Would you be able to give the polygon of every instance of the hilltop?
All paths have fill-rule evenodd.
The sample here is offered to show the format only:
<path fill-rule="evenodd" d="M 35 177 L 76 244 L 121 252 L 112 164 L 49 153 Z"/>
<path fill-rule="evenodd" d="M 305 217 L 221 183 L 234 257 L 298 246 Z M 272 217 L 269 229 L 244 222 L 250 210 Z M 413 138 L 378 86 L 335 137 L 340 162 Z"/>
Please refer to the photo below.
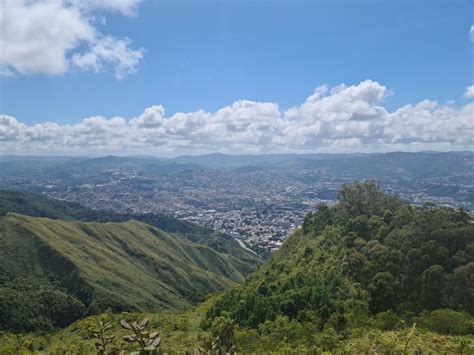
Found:
<path fill-rule="evenodd" d="M 462 209 L 436 207 L 432 204 L 416 207 L 394 196 L 384 193 L 375 183 L 367 182 L 344 187 L 338 194 L 338 203 L 330 207 L 322 205 L 314 212 L 306 216 L 302 228 L 296 231 L 272 257 L 241 284 L 222 294 L 208 310 L 206 323 L 209 330 L 222 323 L 235 332 L 227 332 L 228 343 L 238 339 L 247 351 L 267 351 L 286 344 L 312 346 L 320 346 L 328 335 L 334 346 L 358 328 L 370 325 L 386 330 L 395 330 L 420 318 L 419 324 L 442 333 L 461 335 L 472 335 L 474 331 L 474 286 L 472 276 L 474 272 L 474 225 L 471 215 Z M 282 332 L 284 339 L 274 335 Z"/>

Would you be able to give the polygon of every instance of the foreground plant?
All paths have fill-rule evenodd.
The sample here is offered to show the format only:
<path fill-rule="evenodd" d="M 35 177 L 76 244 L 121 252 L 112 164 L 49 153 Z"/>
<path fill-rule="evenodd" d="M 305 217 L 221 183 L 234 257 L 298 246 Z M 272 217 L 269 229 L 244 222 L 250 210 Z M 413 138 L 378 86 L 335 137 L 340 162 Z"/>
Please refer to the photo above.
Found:
<path fill-rule="evenodd" d="M 147 317 L 140 322 L 135 322 L 129 323 L 124 320 L 120 320 L 120 324 L 124 329 L 131 330 L 135 334 L 123 336 L 123 340 L 129 343 L 134 343 L 138 344 L 140 348 L 139 351 L 141 353 L 152 353 L 156 351 L 161 343 L 161 339 L 158 332 L 154 332 L 150 333 L 147 328 L 149 323 Z"/>
<path fill-rule="evenodd" d="M 91 333 L 92 337 L 100 340 L 95 343 L 96 350 L 97 349 L 99 354 L 105 355 L 116 352 L 116 349 L 107 350 L 107 346 L 112 343 L 112 342 L 115 337 L 114 335 L 109 336 L 105 333 L 112 328 L 111 323 L 112 322 L 108 322 L 104 323 L 101 319 L 98 323 L 98 329 L 92 329 Z"/>
<path fill-rule="evenodd" d="M 408 354 L 408 349 L 409 343 L 413 337 L 415 332 L 416 327 L 416 323 L 414 323 L 410 330 L 405 342 L 404 347 L 403 354 Z"/>
<path fill-rule="evenodd" d="M 195 348 L 192 352 L 190 351 L 186 351 L 186 355 L 221 355 L 219 354 L 226 355 L 237 355 L 235 345 L 233 345 L 227 350 L 226 350 L 221 347 L 219 347 L 219 337 L 216 338 L 216 339 L 205 344 L 204 347 L 199 347 Z"/>

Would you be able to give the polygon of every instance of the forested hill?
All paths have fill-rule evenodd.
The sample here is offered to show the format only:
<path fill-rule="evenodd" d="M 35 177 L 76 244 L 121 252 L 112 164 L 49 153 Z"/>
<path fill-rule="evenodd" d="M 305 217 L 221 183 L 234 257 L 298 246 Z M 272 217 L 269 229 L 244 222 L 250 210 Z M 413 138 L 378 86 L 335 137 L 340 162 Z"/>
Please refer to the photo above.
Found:
<path fill-rule="evenodd" d="M 224 293 L 208 311 L 207 322 L 209 328 L 218 324 L 233 324 L 248 330 L 248 343 L 264 344 L 269 330 L 285 329 L 287 341 L 308 342 L 311 346 L 311 333 L 331 329 L 342 336 L 352 328 L 368 324 L 368 320 L 375 316 L 389 330 L 401 321 L 409 321 L 427 311 L 442 310 L 441 324 L 452 329 L 446 332 L 472 334 L 474 327 L 472 320 L 464 322 L 462 314 L 474 314 L 474 224 L 471 216 L 464 210 L 432 206 L 414 207 L 395 197 L 385 194 L 375 183 L 367 182 L 343 187 L 338 196 L 338 203 L 330 207 L 324 206 L 306 216 L 303 226 L 293 234 L 275 254 L 242 284 Z M 450 319 L 459 320 L 457 325 L 449 324 Z M 273 347 L 278 340 L 269 340 Z M 255 349 L 263 350 L 256 345 Z"/>
<path fill-rule="evenodd" d="M 10 212 L 22 214 L 37 217 L 44 217 L 54 219 L 59 219 L 69 221 L 75 220 L 89 222 L 125 222 L 131 220 L 137 220 L 151 225 L 161 229 L 166 232 L 171 233 L 178 234 L 192 241 L 208 246 L 214 250 L 232 255 L 256 267 L 260 260 L 256 255 L 239 246 L 238 242 L 231 236 L 216 232 L 210 229 L 201 227 L 192 223 L 169 216 L 161 214 L 146 214 L 116 213 L 112 211 L 103 211 L 93 210 L 77 203 L 47 198 L 36 194 L 17 191 L 0 190 L 0 216 L 3 216 Z"/>
<path fill-rule="evenodd" d="M 220 253 L 204 245 L 195 243 L 177 235 L 171 235 L 149 225 L 135 221 L 123 223 L 105 223 L 66 221 L 20 215 L 10 213 L 0 219 L 0 330 L 30 331 L 35 330 L 46 330 L 67 325 L 81 317 L 103 311 L 109 308 L 114 311 L 153 310 L 161 308 L 180 309 L 202 300 L 211 293 L 228 288 L 254 269 L 254 265 L 231 255 Z"/>

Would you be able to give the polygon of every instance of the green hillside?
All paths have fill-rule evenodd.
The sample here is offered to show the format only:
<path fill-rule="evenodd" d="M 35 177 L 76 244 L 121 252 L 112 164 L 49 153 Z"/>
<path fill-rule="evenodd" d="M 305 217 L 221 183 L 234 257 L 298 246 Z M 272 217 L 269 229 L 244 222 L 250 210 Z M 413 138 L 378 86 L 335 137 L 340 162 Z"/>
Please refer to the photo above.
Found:
<path fill-rule="evenodd" d="M 81 316 L 110 308 L 114 311 L 133 310 L 148 310 L 160 308 L 181 309 L 204 298 L 209 293 L 228 288 L 240 280 L 253 269 L 254 265 L 231 255 L 220 253 L 204 245 L 194 243 L 185 238 L 168 234 L 156 228 L 137 221 L 122 223 L 99 223 L 66 221 L 12 214 L 8 214 L 0 219 L 0 307 L 0 329 L 26 330 L 49 329 L 58 326 L 64 326 Z"/>
<path fill-rule="evenodd" d="M 414 207 L 395 197 L 385 194 L 374 183 L 368 182 L 344 187 L 338 196 L 340 202 L 332 207 L 322 206 L 316 211 L 306 216 L 303 227 L 295 232 L 275 254 L 243 283 L 220 296 L 208 311 L 205 326 L 209 329 L 227 324 L 227 329 L 240 329 L 238 333 L 249 345 L 246 349 L 263 350 L 274 349 L 279 342 L 311 346 L 322 345 L 325 335 L 335 344 L 350 336 L 355 329 L 368 326 L 390 331 L 418 320 L 419 326 L 447 334 L 472 335 L 474 330 L 474 225 L 471 217 L 466 211 L 432 206 Z"/>
<path fill-rule="evenodd" d="M 116 213 L 112 211 L 98 211 L 87 208 L 77 203 L 46 198 L 46 197 L 35 194 L 17 191 L 0 190 L 0 216 L 4 216 L 8 213 L 17 213 L 37 217 L 45 217 L 53 219 L 58 219 L 70 221 L 75 220 L 89 222 L 125 222 L 131 220 L 136 220 L 159 228 L 166 232 L 180 235 L 194 242 L 206 245 L 213 249 L 223 253 L 227 253 L 255 266 L 260 262 L 260 258 L 251 252 L 239 246 L 238 242 L 231 236 L 214 231 L 210 229 L 201 227 L 189 222 L 180 220 L 173 217 L 161 214 L 150 214 Z"/>
<path fill-rule="evenodd" d="M 8 330 L 47 329 L 44 322 L 49 321 L 50 327 L 65 325 L 75 319 L 82 318 L 65 328 L 46 334 L 24 334 L 0 333 L 0 352 L 5 354 L 28 353 L 93 353 L 95 348 L 90 329 L 96 328 L 99 319 L 111 322 L 110 335 L 115 335 L 110 346 L 129 351 L 137 348 L 122 339 L 129 331 L 120 327 L 119 320 L 136 321 L 148 317 L 152 329 L 160 332 L 162 339 L 160 350 L 172 354 L 180 354 L 200 346 L 206 349 L 210 340 L 215 339 L 222 350 L 235 346 L 239 353 L 288 354 L 452 354 L 474 354 L 474 227 L 472 216 L 462 209 L 443 208 L 430 205 L 415 207 L 382 191 L 372 181 L 343 187 L 338 196 L 339 202 L 332 206 L 322 206 L 306 216 L 303 226 L 290 236 L 281 249 L 240 284 L 232 285 L 244 275 L 242 261 L 229 260 L 229 256 L 182 238 L 172 237 L 151 226 L 133 221 L 124 224 L 67 222 L 9 214 L 1 222 L 0 276 L 4 285 L 0 289 L 0 322 L 9 322 Z M 232 286 L 228 289 L 195 306 L 185 307 L 192 301 L 203 299 L 208 292 Z M 82 317 L 110 306 L 112 312 Z M 116 313 L 126 308 L 140 310 L 132 313 Z M 23 320 L 29 327 L 17 327 Z"/>

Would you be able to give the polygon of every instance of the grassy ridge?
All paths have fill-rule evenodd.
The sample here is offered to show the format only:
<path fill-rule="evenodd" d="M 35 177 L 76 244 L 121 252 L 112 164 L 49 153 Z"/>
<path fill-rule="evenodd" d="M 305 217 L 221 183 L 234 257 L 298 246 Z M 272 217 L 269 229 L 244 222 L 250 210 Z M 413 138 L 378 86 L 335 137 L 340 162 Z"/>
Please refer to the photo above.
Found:
<path fill-rule="evenodd" d="M 204 245 L 194 243 L 185 238 L 168 234 L 156 228 L 137 221 L 122 223 L 98 223 L 55 220 L 9 213 L 0 220 L 0 311 L 17 310 L 21 305 L 11 305 L 13 289 L 20 295 L 30 285 L 37 284 L 34 288 L 63 293 L 61 297 L 71 296 L 87 308 L 86 312 L 95 312 L 109 308 L 115 311 L 134 310 L 146 310 L 159 308 L 182 309 L 191 303 L 203 300 L 209 293 L 225 289 L 242 279 L 254 266 L 227 254 L 220 253 Z M 8 329 L 12 320 L 3 315 L 0 319 L 0 327 Z"/>
<path fill-rule="evenodd" d="M 232 255 L 245 262 L 252 265 L 248 272 L 252 271 L 260 261 L 257 256 L 241 247 L 231 236 L 216 232 L 210 229 L 201 227 L 192 223 L 169 216 L 161 214 L 118 213 L 111 211 L 97 211 L 83 206 L 77 203 L 53 199 L 49 199 L 40 195 L 18 191 L 0 190 L 0 216 L 4 216 L 8 213 L 15 213 L 37 217 L 43 217 L 68 221 L 101 222 L 125 222 L 131 220 L 136 220 L 156 227 L 168 233 L 178 234 L 196 243 L 202 244 L 222 253 L 226 253 Z"/>

